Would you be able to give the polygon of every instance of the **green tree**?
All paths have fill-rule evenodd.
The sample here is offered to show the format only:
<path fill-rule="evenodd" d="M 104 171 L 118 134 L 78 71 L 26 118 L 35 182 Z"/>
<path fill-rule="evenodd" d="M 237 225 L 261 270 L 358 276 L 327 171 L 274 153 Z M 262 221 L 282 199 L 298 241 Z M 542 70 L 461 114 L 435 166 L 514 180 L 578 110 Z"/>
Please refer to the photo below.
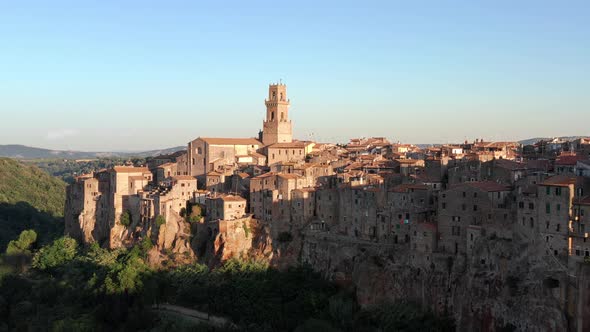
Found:
<path fill-rule="evenodd" d="M 40 249 L 33 258 L 32 266 L 37 269 L 44 270 L 62 265 L 67 262 L 73 260 L 77 253 L 77 242 L 73 239 L 67 236 L 65 236 L 56 240 L 51 244 Z"/>
<path fill-rule="evenodd" d="M 140 247 L 143 255 L 145 256 L 153 247 L 153 242 L 152 242 L 150 237 L 149 236 L 145 236 L 140 243 Z"/>
<path fill-rule="evenodd" d="M 30 249 L 33 243 L 37 242 L 37 233 L 33 230 L 25 230 L 20 234 L 18 239 L 10 241 L 6 250 L 6 255 L 14 255 L 31 254 Z"/>
<path fill-rule="evenodd" d="M 126 227 L 130 226 L 131 222 L 131 215 L 129 211 L 125 211 L 121 214 L 120 219 L 120 224 L 121 224 Z"/>

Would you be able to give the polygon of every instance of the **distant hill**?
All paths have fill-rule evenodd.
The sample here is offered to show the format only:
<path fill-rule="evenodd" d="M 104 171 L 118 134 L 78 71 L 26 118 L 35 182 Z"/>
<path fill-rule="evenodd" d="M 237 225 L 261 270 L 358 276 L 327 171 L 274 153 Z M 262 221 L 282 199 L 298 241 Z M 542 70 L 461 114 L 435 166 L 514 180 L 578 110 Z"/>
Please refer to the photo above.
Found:
<path fill-rule="evenodd" d="M 21 145 L 0 145 L 0 157 L 5 157 L 17 159 L 89 159 L 111 157 L 149 157 L 177 152 L 186 148 L 184 145 L 166 149 L 154 150 L 139 152 L 92 152 L 72 151 L 54 150 L 32 147 Z"/>
<path fill-rule="evenodd" d="M 176 146 L 178 147 L 166 148 L 168 149 L 152 150 L 140 152 L 122 153 L 120 153 L 120 156 L 126 156 L 144 158 L 149 157 L 153 157 L 161 155 L 166 155 L 174 153 L 179 151 L 186 150 L 187 146 Z"/>
<path fill-rule="evenodd" d="M 0 252 L 4 251 L 8 241 L 16 238 L 22 230 L 33 229 L 37 231 L 41 243 L 46 242 L 56 236 L 63 234 L 63 213 L 65 201 L 65 190 L 66 184 L 60 180 L 31 165 L 26 165 L 18 161 L 7 158 L 0 158 Z"/>
<path fill-rule="evenodd" d="M 519 141 L 517 142 L 524 145 L 531 145 L 536 143 L 542 140 L 551 140 L 555 138 L 560 138 L 558 139 L 570 141 L 575 140 L 579 138 L 587 137 L 589 136 L 564 136 L 560 137 L 540 137 L 527 139 Z"/>

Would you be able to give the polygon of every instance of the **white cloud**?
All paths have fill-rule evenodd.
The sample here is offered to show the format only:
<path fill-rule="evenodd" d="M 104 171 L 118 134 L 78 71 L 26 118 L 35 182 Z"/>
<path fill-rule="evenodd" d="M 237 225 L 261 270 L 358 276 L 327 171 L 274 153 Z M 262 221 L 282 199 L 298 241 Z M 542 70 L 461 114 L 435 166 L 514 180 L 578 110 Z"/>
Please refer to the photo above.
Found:
<path fill-rule="evenodd" d="M 75 129 L 61 129 L 59 130 L 55 130 L 48 132 L 46 138 L 49 140 L 58 140 L 79 135 L 79 131 Z"/>

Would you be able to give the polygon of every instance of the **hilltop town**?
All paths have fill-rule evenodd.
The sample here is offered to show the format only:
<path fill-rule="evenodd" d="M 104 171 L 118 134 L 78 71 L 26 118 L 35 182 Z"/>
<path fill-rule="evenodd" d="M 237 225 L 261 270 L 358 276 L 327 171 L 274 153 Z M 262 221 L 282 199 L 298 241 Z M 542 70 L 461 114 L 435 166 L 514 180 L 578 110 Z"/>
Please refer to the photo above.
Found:
<path fill-rule="evenodd" d="M 590 329 L 588 291 L 590 284 L 590 241 L 585 222 L 590 216 L 590 138 L 544 141 L 524 146 L 516 142 L 492 142 L 480 139 L 424 148 L 415 145 L 390 142 L 385 137 L 353 138 L 346 144 L 321 143 L 294 139 L 286 84 L 270 84 L 265 102 L 266 114 L 261 130 L 255 137 L 235 138 L 199 137 L 187 143 L 187 150 L 152 158 L 142 167 L 118 166 L 78 177 L 67 189 L 65 216 L 66 233 L 84 243 L 97 243 L 106 248 L 130 247 L 147 239 L 155 244 L 149 255 L 153 264 L 175 264 L 197 260 L 213 264 L 235 257 L 264 259 L 279 267 L 306 262 L 332 280 L 354 287 L 359 303 L 368 305 L 384 299 L 411 298 L 438 312 L 451 312 L 462 329 L 484 329 L 488 326 L 513 326 L 522 330 L 539 329 L 564 330 L 572 324 L 581 330 Z"/>

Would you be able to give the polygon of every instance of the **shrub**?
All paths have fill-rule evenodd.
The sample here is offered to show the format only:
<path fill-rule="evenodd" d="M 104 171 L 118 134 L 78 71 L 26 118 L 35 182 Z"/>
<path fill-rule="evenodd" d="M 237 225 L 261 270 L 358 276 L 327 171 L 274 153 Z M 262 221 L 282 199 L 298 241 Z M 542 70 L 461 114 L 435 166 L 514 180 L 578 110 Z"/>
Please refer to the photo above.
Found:
<path fill-rule="evenodd" d="M 153 244 L 150 237 L 149 236 L 145 236 L 147 237 L 143 238 L 140 244 L 140 247 L 143 254 L 146 254 L 153 248 Z"/>
<path fill-rule="evenodd" d="M 191 217 L 195 216 L 200 217 L 203 215 L 203 211 L 200 205 L 198 204 L 189 204 L 188 206 L 187 215 Z"/>
<path fill-rule="evenodd" d="M 249 237 L 250 231 L 250 229 L 244 220 L 242 223 L 242 227 L 245 233 L 246 237 Z"/>
<path fill-rule="evenodd" d="M 77 242 L 73 239 L 67 236 L 65 236 L 56 240 L 51 244 L 40 249 L 33 258 L 32 267 L 43 270 L 59 266 L 73 259 L 77 253 Z"/>
<path fill-rule="evenodd" d="M 120 224 L 121 224 L 126 227 L 130 226 L 131 222 L 131 215 L 129 211 L 126 211 L 122 213 L 120 219 Z"/>
<path fill-rule="evenodd" d="M 32 244 L 36 242 L 37 238 L 37 233 L 33 230 L 24 230 L 19 236 L 17 240 L 10 241 L 6 250 L 6 254 L 9 255 L 30 254 L 30 248 Z"/>
<path fill-rule="evenodd" d="M 165 224 L 166 222 L 166 220 L 164 216 L 160 215 L 158 215 L 155 220 L 157 226 L 161 226 Z"/>
<path fill-rule="evenodd" d="M 182 207 L 184 208 L 181 208 L 180 213 L 179 211 L 180 216 L 184 218 L 187 214 L 187 212 L 186 208 Z"/>

